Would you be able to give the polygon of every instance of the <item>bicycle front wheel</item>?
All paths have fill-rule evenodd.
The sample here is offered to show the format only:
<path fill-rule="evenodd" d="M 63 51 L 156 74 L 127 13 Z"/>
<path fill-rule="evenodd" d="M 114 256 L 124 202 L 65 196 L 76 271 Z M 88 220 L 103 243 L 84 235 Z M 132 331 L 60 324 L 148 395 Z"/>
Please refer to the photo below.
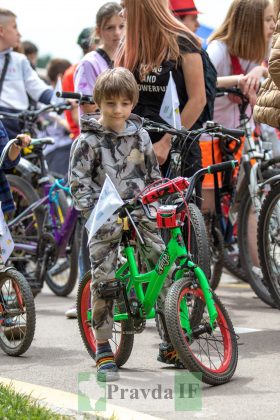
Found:
<path fill-rule="evenodd" d="M 278 308 L 280 309 L 280 182 L 279 184 L 274 185 L 272 190 L 268 193 L 266 198 L 263 202 L 258 222 L 258 248 L 260 263 L 264 277 L 264 280 Z"/>
<path fill-rule="evenodd" d="M 89 271 L 84 277 L 79 286 L 77 300 L 77 307 L 78 323 L 81 336 L 85 346 L 90 356 L 95 360 L 96 352 L 96 340 L 94 330 L 91 324 L 91 291 L 90 287 L 91 283 L 91 272 Z M 113 336 L 111 340 L 109 340 L 115 359 L 116 364 L 119 368 L 126 363 L 132 351 L 134 340 L 134 325 L 133 321 L 130 317 L 129 319 L 113 323 Z"/>
<path fill-rule="evenodd" d="M 238 215 L 238 241 L 241 264 L 247 276 L 250 285 L 256 294 L 263 302 L 272 307 L 275 307 L 275 303 L 268 289 L 268 287 L 264 280 L 258 257 L 257 244 L 257 222 L 259 214 L 254 210 L 251 198 L 247 189 L 240 203 L 240 209 Z"/>
<path fill-rule="evenodd" d="M 224 307 L 216 295 L 213 292 L 213 297 L 218 316 L 215 329 L 211 329 L 208 313 L 203 293 L 201 289 L 192 287 L 192 282 L 182 279 L 174 283 L 171 287 L 167 295 L 165 303 L 165 310 L 166 322 L 169 335 L 174 348 L 178 353 L 180 359 L 184 366 L 191 372 L 198 372 L 202 374 L 202 381 L 211 385 L 219 385 L 228 382 L 232 377 L 236 369 L 238 358 L 238 352 L 236 336 L 231 320 Z M 189 314 L 190 324 L 192 328 L 192 333 L 190 337 L 188 334 L 186 325 L 187 314 Z M 199 308 L 199 319 L 197 316 L 197 308 Z"/>
<path fill-rule="evenodd" d="M 11 356 L 18 356 L 26 352 L 30 346 L 34 337 L 36 318 L 34 300 L 30 287 L 24 276 L 12 268 L 11 270 L 0 272 L 0 347 L 5 353 Z"/>

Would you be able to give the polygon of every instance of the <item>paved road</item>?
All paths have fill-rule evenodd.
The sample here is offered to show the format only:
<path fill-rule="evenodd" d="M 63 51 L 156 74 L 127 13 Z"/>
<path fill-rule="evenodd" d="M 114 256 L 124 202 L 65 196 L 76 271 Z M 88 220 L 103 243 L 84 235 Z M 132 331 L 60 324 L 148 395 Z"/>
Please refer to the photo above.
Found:
<path fill-rule="evenodd" d="M 226 419 L 274 419 L 279 417 L 279 399 L 280 355 L 279 351 L 280 335 L 280 322 L 279 311 L 268 307 L 255 297 L 248 286 L 225 274 L 218 293 L 228 310 L 240 337 L 239 344 L 239 363 L 234 379 L 228 384 L 218 387 L 202 386 L 202 409 L 198 411 L 180 413 L 180 418 L 193 419 L 201 418 Z M 19 358 L 11 358 L 1 353 L 0 362 L 1 376 L 70 392 L 78 393 L 78 375 L 83 372 L 94 373 L 94 362 L 88 355 L 81 341 L 76 320 L 66 320 L 64 313 L 74 302 L 75 294 L 68 298 L 56 297 L 47 288 L 36 299 L 37 323 L 35 339 L 27 354 Z M 119 384 L 119 389 L 127 385 L 144 388 L 149 382 L 161 383 L 163 387 L 173 383 L 175 370 L 156 361 L 159 340 L 154 321 L 149 321 L 145 332 L 137 336 L 131 357 L 122 371 L 122 378 Z M 132 409 L 141 409 L 160 418 L 173 419 L 178 418 L 178 413 L 165 402 L 158 400 L 140 402 L 126 398 L 110 402 Z M 91 393 L 91 397 L 98 399 L 100 392 L 97 384 L 88 381 L 82 384 L 84 389 Z M 116 398 L 121 398 L 114 388 Z"/>

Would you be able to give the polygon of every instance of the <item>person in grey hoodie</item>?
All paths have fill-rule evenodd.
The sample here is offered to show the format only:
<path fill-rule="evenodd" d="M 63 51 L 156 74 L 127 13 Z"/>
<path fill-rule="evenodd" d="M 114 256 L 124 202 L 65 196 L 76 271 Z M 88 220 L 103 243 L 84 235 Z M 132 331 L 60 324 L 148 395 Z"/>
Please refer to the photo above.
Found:
<path fill-rule="evenodd" d="M 142 126 L 142 119 L 130 113 L 138 99 L 138 86 L 131 72 L 123 68 L 117 68 L 104 71 L 97 79 L 94 91 L 94 99 L 100 110 L 100 115 L 86 114 L 81 119 L 81 134 L 72 146 L 70 158 L 69 179 L 71 191 L 76 208 L 82 212 L 84 216 L 88 218 L 98 199 L 107 174 L 109 175 L 115 187 L 123 200 L 128 200 L 134 198 L 149 184 L 161 179 L 161 174 L 149 135 Z M 96 354 L 97 378 L 105 381 L 118 379 L 119 375 L 109 341 L 112 337 L 113 319 L 113 299 L 103 299 L 97 296 L 96 289 L 100 282 L 112 282 L 115 278 L 115 269 L 117 265 L 118 249 L 122 234 L 122 226 L 117 223 L 117 215 L 113 215 L 94 235 L 89 244 L 92 276 L 92 314 L 94 330 L 97 344 Z M 132 211 L 133 217 L 139 222 L 138 227 L 145 241 L 144 252 L 148 260 L 155 264 L 164 248 L 163 242 L 156 229 L 156 225 L 145 216 L 143 209 L 139 207 Z"/>

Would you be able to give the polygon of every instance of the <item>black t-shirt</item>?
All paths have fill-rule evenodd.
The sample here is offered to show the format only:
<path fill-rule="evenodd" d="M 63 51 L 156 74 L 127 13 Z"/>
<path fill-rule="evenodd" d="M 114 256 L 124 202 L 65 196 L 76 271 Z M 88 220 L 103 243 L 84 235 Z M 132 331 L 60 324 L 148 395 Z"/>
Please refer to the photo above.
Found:
<path fill-rule="evenodd" d="M 164 122 L 159 115 L 161 106 L 163 101 L 166 89 L 168 84 L 171 70 L 176 87 L 180 105 L 179 104 L 180 113 L 188 100 L 188 95 L 186 89 L 183 71 L 180 61 L 180 59 L 177 64 L 174 60 L 167 60 L 169 61 L 164 61 L 160 67 L 154 70 L 146 76 L 144 81 L 140 81 L 138 70 L 134 74 L 137 81 L 139 89 L 139 100 L 133 111 L 135 113 L 143 117 L 159 122 Z M 194 45 L 189 41 L 182 37 L 178 37 L 178 42 L 181 56 L 187 53 L 198 53 L 200 52 L 199 48 Z M 150 136 L 153 143 L 157 142 L 162 136 L 162 134 L 150 133 Z M 199 128 L 195 126 L 194 128 Z"/>

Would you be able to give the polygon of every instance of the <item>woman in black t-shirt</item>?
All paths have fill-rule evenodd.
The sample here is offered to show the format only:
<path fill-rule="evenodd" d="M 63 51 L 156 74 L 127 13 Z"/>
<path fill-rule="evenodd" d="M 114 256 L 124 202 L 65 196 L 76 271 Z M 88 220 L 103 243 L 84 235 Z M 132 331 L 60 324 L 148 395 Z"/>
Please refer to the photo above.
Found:
<path fill-rule="evenodd" d="M 161 107 L 171 71 L 175 83 L 180 104 L 181 124 L 188 129 L 200 127 L 199 118 L 206 103 L 206 98 L 202 59 L 200 53 L 200 46 L 196 37 L 179 21 L 173 16 L 169 9 L 167 0 L 123 0 L 121 4 L 123 8 L 123 14 L 126 20 L 126 28 L 125 39 L 116 59 L 116 65 L 122 65 L 134 73 L 139 86 L 139 101 L 134 110 L 140 116 L 163 122 L 159 115 Z M 154 149 L 161 166 L 168 159 L 171 143 L 171 136 L 167 134 L 160 136 L 152 134 L 151 137 L 154 144 Z M 201 165 L 199 145 L 196 141 L 192 147 L 194 163 L 192 173 Z"/>

